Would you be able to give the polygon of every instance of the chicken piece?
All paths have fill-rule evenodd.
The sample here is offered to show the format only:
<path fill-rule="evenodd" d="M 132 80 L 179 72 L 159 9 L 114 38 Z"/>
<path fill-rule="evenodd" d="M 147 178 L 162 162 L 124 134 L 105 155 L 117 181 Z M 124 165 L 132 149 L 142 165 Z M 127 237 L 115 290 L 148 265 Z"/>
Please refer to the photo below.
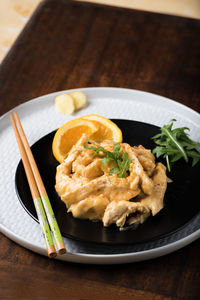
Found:
<path fill-rule="evenodd" d="M 140 177 L 142 190 L 143 190 L 145 194 L 150 195 L 153 189 L 153 182 L 151 178 L 146 174 L 142 166 L 134 152 L 134 151 L 130 145 L 129 144 L 123 143 L 121 147 L 126 152 L 128 156 L 132 161 L 130 168 L 132 170 L 129 172 L 132 172 L 139 176 Z"/>
<path fill-rule="evenodd" d="M 127 201 L 121 200 L 123 201 L 114 201 L 110 202 L 108 206 L 107 206 L 102 220 L 104 225 L 104 226 L 108 226 L 111 224 L 115 222 L 118 227 L 123 227 L 125 223 L 128 216 L 132 214 L 134 214 L 135 223 L 136 222 L 143 223 L 150 213 L 150 210 L 145 205 L 141 205 L 141 203 L 139 202 L 133 202 Z"/>
<path fill-rule="evenodd" d="M 155 158 L 153 154 L 152 155 L 151 150 L 146 149 L 141 145 L 137 146 L 132 147 L 133 150 L 142 166 L 143 166 L 144 171 L 146 171 L 148 175 L 148 176 L 152 176 L 152 174 L 155 168 Z"/>
<path fill-rule="evenodd" d="M 81 163 L 76 160 L 73 164 L 72 167 L 72 171 L 77 174 L 76 175 L 88 178 L 89 179 L 93 179 L 102 176 L 104 173 L 101 167 L 102 167 L 102 159 L 96 159 L 89 164 L 85 166 L 84 164 L 79 164 Z"/>
<path fill-rule="evenodd" d="M 161 163 L 157 163 L 153 176 L 154 187 L 151 195 L 146 197 L 145 198 L 141 200 L 141 204 L 147 206 L 151 211 L 153 216 L 159 212 L 163 207 L 164 206 L 163 202 L 165 193 L 167 187 L 167 183 L 168 179 L 166 175 L 166 167 Z"/>
<path fill-rule="evenodd" d="M 71 205 L 69 209 L 68 208 L 68 212 L 72 212 L 73 216 L 77 218 L 82 218 L 92 220 L 97 219 L 101 220 L 104 214 L 104 212 L 109 202 L 108 198 L 102 195 L 97 196 L 95 195 L 94 195 L 79 202 Z"/>

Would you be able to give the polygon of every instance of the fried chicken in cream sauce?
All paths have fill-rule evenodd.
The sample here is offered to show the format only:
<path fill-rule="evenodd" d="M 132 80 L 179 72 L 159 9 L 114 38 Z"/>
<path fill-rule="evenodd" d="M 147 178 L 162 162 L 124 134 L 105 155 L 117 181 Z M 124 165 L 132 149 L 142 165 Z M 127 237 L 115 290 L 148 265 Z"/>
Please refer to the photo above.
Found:
<path fill-rule="evenodd" d="M 120 143 L 120 149 L 125 151 L 128 157 L 131 161 L 128 176 L 124 178 L 120 178 L 115 174 L 110 175 L 109 170 L 114 167 L 114 162 L 110 161 L 102 165 L 102 160 L 106 153 L 100 152 L 94 157 L 94 151 L 84 147 L 84 145 L 95 146 L 99 145 L 112 152 L 114 148 L 114 142 L 110 140 L 106 140 L 100 143 L 93 141 L 89 141 L 88 137 L 84 134 L 77 143 L 72 148 L 64 162 L 57 167 L 55 188 L 62 201 L 66 204 L 68 211 L 72 213 L 74 217 L 93 220 L 102 220 L 104 226 L 108 226 L 113 223 L 122 229 L 125 224 L 129 225 L 142 223 L 151 215 L 156 215 L 163 207 L 163 201 L 167 185 L 166 167 L 161 163 L 156 163 L 154 155 L 147 149 L 140 145 L 132 147 L 126 143 Z"/>

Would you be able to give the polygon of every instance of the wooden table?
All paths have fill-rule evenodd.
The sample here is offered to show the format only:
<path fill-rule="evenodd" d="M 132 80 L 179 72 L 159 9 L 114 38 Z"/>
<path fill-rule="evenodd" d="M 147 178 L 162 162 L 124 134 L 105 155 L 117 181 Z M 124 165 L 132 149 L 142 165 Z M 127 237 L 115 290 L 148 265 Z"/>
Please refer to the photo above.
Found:
<path fill-rule="evenodd" d="M 200 41 L 199 37 L 200 27 L 200 21 L 145 12 L 80 3 L 74 3 L 62 0 L 44 1 L 40 6 L 26 27 L 0 67 L 0 115 L 17 105 L 37 96 L 60 90 L 80 87 L 103 86 L 113 86 L 137 89 L 155 93 L 171 98 L 190 107 L 199 112 L 200 96 Z M 200 282 L 199 241 L 169 255 L 149 261 L 123 265 L 102 266 L 94 265 L 82 265 L 52 260 L 34 253 L 19 246 L 1 234 L 0 253 L 0 299 L 9 299 L 97 299 L 199 299 L 200 295 L 199 287 Z"/>

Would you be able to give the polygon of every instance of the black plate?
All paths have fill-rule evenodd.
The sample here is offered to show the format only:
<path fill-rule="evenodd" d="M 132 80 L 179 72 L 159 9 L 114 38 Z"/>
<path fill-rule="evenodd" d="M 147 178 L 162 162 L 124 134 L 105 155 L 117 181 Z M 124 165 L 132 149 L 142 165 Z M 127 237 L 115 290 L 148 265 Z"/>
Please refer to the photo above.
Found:
<path fill-rule="evenodd" d="M 198 213 L 200 208 L 199 193 L 199 179 L 200 163 L 192 168 L 191 165 L 187 165 L 183 161 L 176 164 L 169 175 L 173 182 L 168 185 L 167 191 L 165 197 L 165 208 L 154 217 L 149 217 L 145 223 L 141 225 L 135 230 L 121 231 L 114 225 L 107 228 L 103 227 L 102 223 L 73 218 L 71 214 L 67 213 L 65 205 L 60 199 L 54 189 L 56 168 L 58 164 L 52 154 L 52 142 L 55 132 L 53 131 L 36 142 L 31 148 L 48 194 L 56 217 L 63 236 L 72 238 L 83 241 L 112 244 L 127 244 L 147 242 L 163 237 L 170 234 L 179 229 L 190 221 Z M 123 141 L 133 145 L 137 145 L 142 144 L 145 148 L 153 149 L 155 145 L 150 138 L 159 132 L 159 128 L 155 126 L 139 122 L 127 120 L 121 120 L 115 119 L 114 121 L 121 129 L 123 133 Z M 22 162 L 20 161 L 17 168 L 15 177 L 17 194 L 22 205 L 34 220 L 38 221 L 35 209 L 32 200 Z"/>

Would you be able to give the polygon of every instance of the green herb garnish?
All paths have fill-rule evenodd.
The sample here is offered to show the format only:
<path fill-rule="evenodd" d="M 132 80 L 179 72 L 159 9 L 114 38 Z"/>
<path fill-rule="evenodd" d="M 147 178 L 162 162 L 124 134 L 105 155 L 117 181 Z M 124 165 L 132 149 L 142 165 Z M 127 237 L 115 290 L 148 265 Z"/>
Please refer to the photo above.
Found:
<path fill-rule="evenodd" d="M 189 131 L 190 129 L 186 127 L 177 128 L 172 130 L 174 120 L 176 119 L 172 119 L 168 125 L 164 125 L 161 129 L 161 133 L 158 134 L 153 137 L 152 138 L 157 145 L 152 152 L 158 157 L 162 156 L 166 159 L 167 165 L 168 170 L 171 171 L 172 164 L 182 158 L 183 158 L 187 164 L 190 158 L 188 157 L 192 158 L 192 166 L 196 165 L 200 159 L 200 153 L 196 149 L 200 144 L 200 143 L 194 141 L 189 138 L 189 134 L 184 131 L 188 130 Z"/>
<path fill-rule="evenodd" d="M 95 151 L 93 155 L 96 156 L 100 151 L 106 153 L 106 155 L 102 160 L 102 165 L 103 167 L 105 163 L 109 161 L 114 161 L 116 165 L 114 168 L 110 169 L 109 174 L 110 175 L 117 173 L 117 177 L 122 178 L 124 178 L 128 176 L 129 175 L 128 171 L 131 163 L 131 159 L 127 156 L 126 152 L 123 150 L 120 151 L 120 143 L 117 143 L 114 145 L 113 152 L 111 152 L 99 145 L 96 146 L 98 147 L 84 145 L 84 148 L 87 149 Z"/>

